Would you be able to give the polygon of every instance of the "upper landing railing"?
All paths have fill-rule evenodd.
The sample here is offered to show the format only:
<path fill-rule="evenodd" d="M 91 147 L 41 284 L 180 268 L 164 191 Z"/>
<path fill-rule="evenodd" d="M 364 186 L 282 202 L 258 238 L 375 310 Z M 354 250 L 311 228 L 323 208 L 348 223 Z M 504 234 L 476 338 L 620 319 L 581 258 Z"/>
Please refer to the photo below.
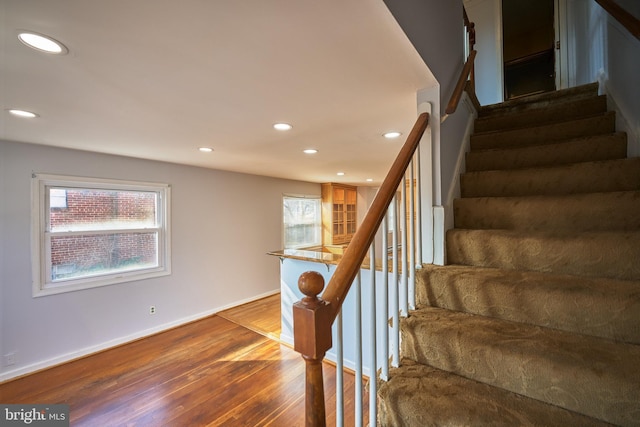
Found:
<path fill-rule="evenodd" d="M 614 0 L 596 0 L 597 3 L 620 23 L 633 35 L 640 40 L 640 20 L 634 16 L 622 7 Z"/>
<path fill-rule="evenodd" d="M 444 122 L 449 115 L 455 112 L 460 101 L 464 90 L 468 83 L 471 92 L 475 93 L 475 59 L 477 52 L 474 48 L 476 43 L 475 24 L 470 22 L 465 9 L 463 7 L 463 14 L 465 30 L 467 36 L 465 42 L 465 52 L 467 56 L 467 59 L 452 95 L 448 103 L 441 121 Z"/>

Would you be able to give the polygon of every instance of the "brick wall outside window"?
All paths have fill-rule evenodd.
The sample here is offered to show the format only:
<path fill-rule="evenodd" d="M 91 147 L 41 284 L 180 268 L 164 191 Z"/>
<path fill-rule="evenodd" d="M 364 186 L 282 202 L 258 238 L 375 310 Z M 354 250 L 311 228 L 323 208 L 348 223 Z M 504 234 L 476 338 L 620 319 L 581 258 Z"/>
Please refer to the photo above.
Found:
<path fill-rule="evenodd" d="M 112 229 L 132 227 L 141 228 L 145 225 L 151 228 L 155 226 L 156 193 L 150 192 L 113 191 L 109 190 L 66 189 L 66 208 L 50 208 L 50 226 L 52 231 L 95 229 L 108 228 Z M 140 233 L 124 233 L 94 234 L 66 236 L 63 234 L 52 237 L 51 246 L 51 259 L 54 270 L 62 271 L 64 266 L 75 271 L 105 268 L 109 269 L 125 266 L 129 264 L 156 264 L 157 242 L 156 231 Z"/>

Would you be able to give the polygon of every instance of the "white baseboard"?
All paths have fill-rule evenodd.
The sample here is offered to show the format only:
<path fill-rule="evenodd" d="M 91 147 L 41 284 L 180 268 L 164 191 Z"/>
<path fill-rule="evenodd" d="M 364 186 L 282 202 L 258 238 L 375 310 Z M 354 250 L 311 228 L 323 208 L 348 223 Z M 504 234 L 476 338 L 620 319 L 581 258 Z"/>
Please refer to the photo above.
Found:
<path fill-rule="evenodd" d="M 438 265 L 444 265 L 446 260 L 445 239 L 445 235 L 446 231 L 445 226 L 445 212 L 443 206 L 433 206 L 433 216 L 434 230 L 433 234 L 434 250 L 434 255 L 433 264 Z"/>
<path fill-rule="evenodd" d="M 611 90 L 607 76 L 603 69 L 599 71 L 597 78 L 599 85 L 599 94 L 607 95 L 607 107 L 609 111 L 615 111 L 616 115 L 616 130 L 627 133 L 627 157 L 640 157 L 640 122 L 634 122 L 630 119 L 631 115 L 627 114 L 616 100 L 616 94 Z"/>
<path fill-rule="evenodd" d="M 203 319 L 224 310 L 280 293 L 280 289 L 271 291 L 210 310 L 189 316 L 132 334 L 118 338 L 45 360 L 0 373 L 0 383 L 22 376 L 30 374 L 78 359 L 150 336 L 192 322 Z"/>

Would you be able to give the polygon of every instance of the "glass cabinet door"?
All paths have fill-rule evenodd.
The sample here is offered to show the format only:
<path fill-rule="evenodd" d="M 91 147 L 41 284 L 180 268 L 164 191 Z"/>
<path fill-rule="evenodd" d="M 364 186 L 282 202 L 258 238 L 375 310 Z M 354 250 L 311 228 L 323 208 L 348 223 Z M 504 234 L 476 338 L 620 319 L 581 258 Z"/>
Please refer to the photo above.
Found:
<path fill-rule="evenodd" d="M 334 240 L 343 238 L 345 233 L 345 226 L 344 222 L 345 218 L 345 190 L 341 188 L 334 188 L 333 195 L 333 228 Z"/>

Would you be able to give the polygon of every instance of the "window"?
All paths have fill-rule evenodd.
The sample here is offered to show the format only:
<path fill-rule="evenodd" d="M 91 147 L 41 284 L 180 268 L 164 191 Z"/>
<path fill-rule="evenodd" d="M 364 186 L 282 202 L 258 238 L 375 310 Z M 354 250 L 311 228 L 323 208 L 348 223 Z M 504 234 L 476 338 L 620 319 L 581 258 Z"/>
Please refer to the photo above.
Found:
<path fill-rule="evenodd" d="M 33 296 L 40 296 L 166 275 L 170 274 L 169 215 L 170 186 L 163 184 L 157 184 L 48 175 L 34 175 L 32 182 Z"/>
<path fill-rule="evenodd" d="M 289 196 L 284 195 L 283 200 L 284 243 L 284 249 L 317 246 L 322 244 L 321 237 L 321 200 L 319 197 Z"/>

